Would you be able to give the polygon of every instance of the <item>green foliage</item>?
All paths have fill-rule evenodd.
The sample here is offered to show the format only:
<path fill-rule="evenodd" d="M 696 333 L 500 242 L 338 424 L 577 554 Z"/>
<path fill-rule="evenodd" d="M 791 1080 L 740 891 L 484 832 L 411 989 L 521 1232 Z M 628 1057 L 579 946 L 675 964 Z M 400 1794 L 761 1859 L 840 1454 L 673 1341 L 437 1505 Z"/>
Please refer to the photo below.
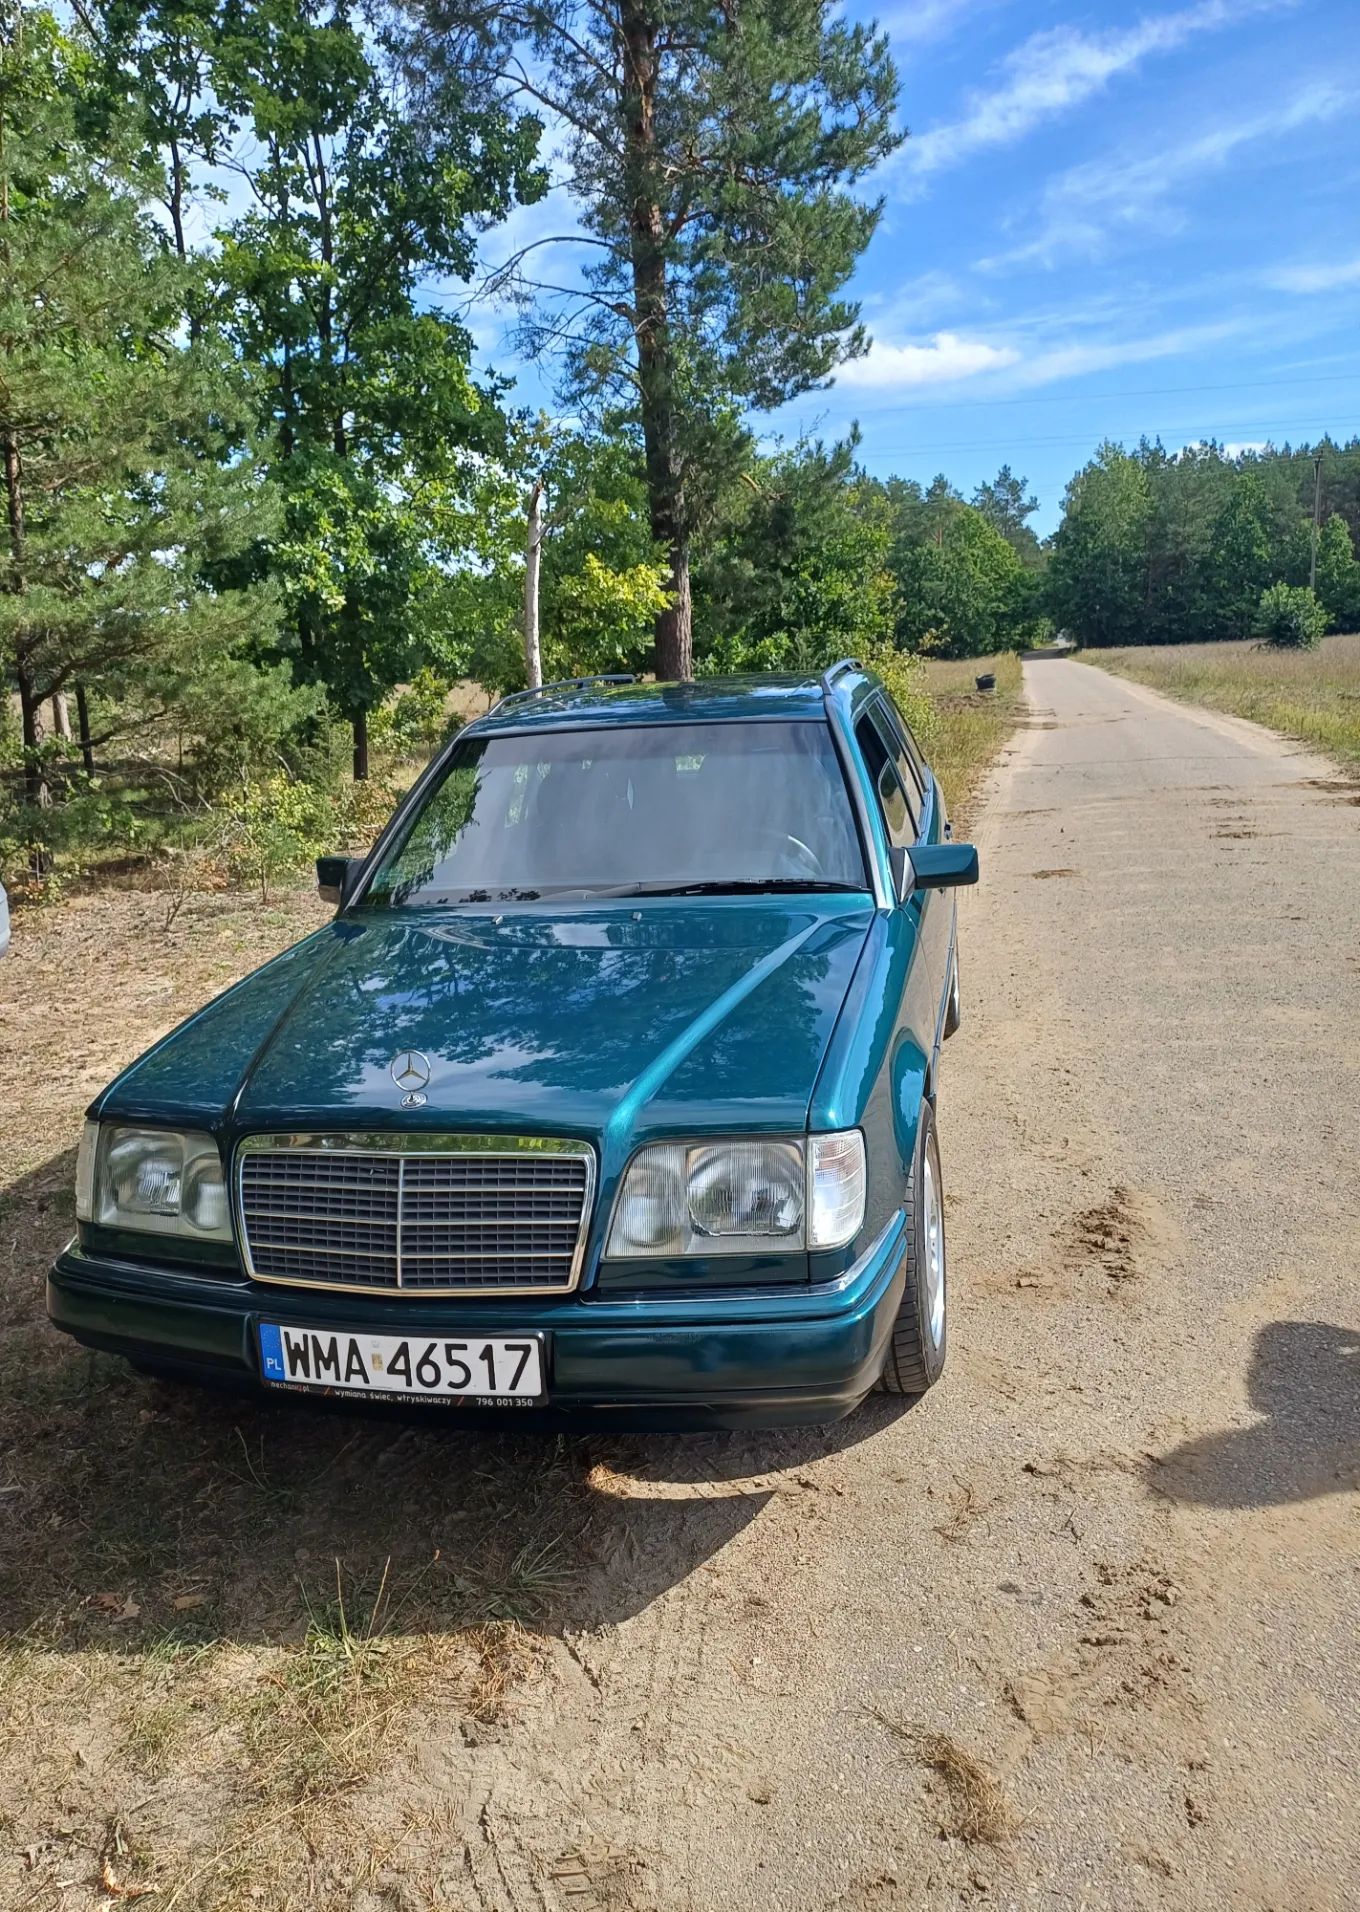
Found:
<path fill-rule="evenodd" d="M 1276 582 L 1261 593 L 1254 620 L 1254 633 L 1273 649 L 1312 649 L 1318 646 L 1327 627 L 1327 611 L 1310 589 Z"/>
<path fill-rule="evenodd" d="M 455 105 L 475 83 L 491 98 L 513 101 L 527 91 L 546 106 L 564 133 L 572 188 L 584 212 L 590 253 L 584 296 L 529 267 L 523 252 L 505 270 L 536 310 L 526 332 L 531 349 L 555 350 L 570 336 L 565 382 L 573 404 L 597 416 L 612 409 L 637 422 L 651 530 L 667 557 L 669 598 L 656 623 L 662 675 L 690 674 L 689 552 L 723 476 L 737 469 L 746 448 L 742 411 L 771 408 L 821 382 L 868 343 L 844 288 L 877 223 L 880 209 L 853 189 L 899 141 L 893 123 L 897 85 L 885 38 L 842 20 L 827 0 L 745 0 L 740 8 L 715 8 L 705 0 L 606 0 L 590 6 L 511 0 L 492 16 L 479 0 L 408 0 L 418 26 L 409 55 Z M 520 55 L 527 48 L 535 78 L 526 88 Z"/>
<path fill-rule="evenodd" d="M 248 6 L 169 0 L 134 10 L 121 1 L 104 7 L 110 90 L 129 77 L 145 140 L 173 183 L 182 178 L 184 151 L 207 163 L 230 151 L 251 192 L 247 209 L 220 229 L 207 305 L 191 309 L 219 330 L 249 374 L 261 429 L 271 434 L 266 474 L 282 520 L 278 536 L 264 529 L 228 576 L 273 584 L 284 612 L 277 652 L 301 683 L 319 684 L 361 737 L 367 713 L 428 662 L 445 665 L 456 635 L 424 612 L 426 597 L 439 597 L 446 612 L 467 602 L 442 590 L 447 575 L 469 561 L 485 570 L 488 475 L 506 446 L 498 388 L 473 382 L 468 333 L 423 290 L 430 278 L 467 279 L 474 271 L 479 226 L 542 193 L 546 179 L 534 162 L 538 125 L 489 100 L 477 109 L 449 98 L 437 124 L 418 125 L 357 4 L 259 0 Z"/>
<path fill-rule="evenodd" d="M 892 632 L 894 583 L 890 567 L 890 522 L 882 491 L 855 463 L 856 437 L 830 447 L 817 443 L 751 461 L 697 564 L 696 646 L 702 671 L 820 669 L 836 659 L 884 642 Z"/>
<path fill-rule="evenodd" d="M 143 756 L 174 738 L 179 756 L 171 781 L 193 780 L 229 719 L 208 707 L 242 676 L 247 652 L 270 637 L 276 609 L 267 589 L 209 584 L 207 573 L 229 564 L 271 521 L 260 469 L 250 455 L 242 380 L 216 337 L 183 331 L 183 313 L 200 288 L 197 271 L 170 251 L 151 211 L 147 173 L 130 129 L 106 104 L 94 113 L 93 65 L 88 48 L 40 8 L 23 12 L 0 53 L 5 272 L 0 288 L 0 423 L 10 535 L 0 600 L 0 659 L 21 709 L 22 793 L 35 869 L 67 850 L 78 830 L 115 829 L 90 801 L 94 786 L 76 753 L 48 736 L 50 701 L 68 696 L 100 720 L 86 738 L 87 755 L 135 746 Z M 275 734 L 306 716 L 309 698 L 276 712 Z M 113 779 L 98 800 L 124 814 Z"/>
<path fill-rule="evenodd" d="M 609 437 L 577 431 L 541 438 L 540 464 L 545 486 L 540 594 L 541 635 L 545 676 L 549 678 L 583 672 L 644 668 L 649 658 L 656 618 L 667 603 L 665 554 L 651 536 L 634 435 L 622 430 Z"/>
<path fill-rule="evenodd" d="M 257 780 L 247 780 L 223 813 L 224 845 L 228 868 L 234 879 L 259 884 L 262 899 L 268 900 L 269 883 L 332 847 L 333 810 L 323 790 L 279 772 Z"/>
<path fill-rule="evenodd" d="M 1174 454 L 1145 440 L 1132 453 L 1108 444 L 1071 483 L 1042 589 L 1053 618 L 1085 644 L 1163 644 L 1246 637 L 1254 628 L 1261 592 L 1274 581 L 1305 587 L 1310 574 L 1315 461 L 1320 459 L 1323 521 L 1317 548 L 1317 592 L 1334 630 L 1360 625 L 1360 567 L 1355 560 L 1355 540 L 1360 528 L 1360 443 L 1275 448 L 1231 458 L 1216 444 L 1188 447 Z"/>
<path fill-rule="evenodd" d="M 925 667 L 920 659 L 885 644 L 864 650 L 862 661 L 883 680 L 895 704 L 924 751 L 929 751 L 938 726 L 938 710 L 929 688 Z"/>
<path fill-rule="evenodd" d="M 376 751 L 400 759 L 427 755 L 458 726 L 447 710 L 449 685 L 426 665 L 411 682 L 380 707 L 370 723 L 370 742 Z"/>
<path fill-rule="evenodd" d="M 1002 464 L 995 480 L 979 485 L 971 501 L 974 507 L 1008 542 L 1028 568 L 1036 570 L 1042 567 L 1042 548 L 1027 520 L 1038 510 L 1038 497 L 1027 492 L 1027 480 L 1015 475 L 1008 464 Z"/>
<path fill-rule="evenodd" d="M 1210 525 L 1207 550 L 1199 572 L 1199 635 L 1207 639 L 1245 637 L 1250 633 L 1262 593 L 1270 579 L 1272 559 L 1267 500 L 1260 481 L 1250 470 L 1234 475 L 1224 499 Z"/>
<path fill-rule="evenodd" d="M 1326 611 L 1329 629 L 1339 631 L 1360 630 L 1360 563 L 1356 557 L 1350 528 L 1339 513 L 1333 513 L 1321 527 L 1318 536 L 1316 563 L 1316 594 Z"/>
<path fill-rule="evenodd" d="M 935 537 L 904 550 L 899 564 L 897 637 L 905 648 L 951 656 L 986 655 L 1032 641 L 1037 613 L 1034 579 L 1011 544 L 979 510 L 959 502 L 942 515 Z"/>
<path fill-rule="evenodd" d="M 1088 645 L 1115 645 L 1142 641 L 1146 623 L 1146 547 L 1152 506 L 1151 487 L 1145 464 L 1108 441 L 1098 449 L 1095 459 L 1071 480 L 1065 495 L 1063 520 L 1055 537 L 1052 557 L 1046 576 L 1046 597 L 1054 622 Z"/>

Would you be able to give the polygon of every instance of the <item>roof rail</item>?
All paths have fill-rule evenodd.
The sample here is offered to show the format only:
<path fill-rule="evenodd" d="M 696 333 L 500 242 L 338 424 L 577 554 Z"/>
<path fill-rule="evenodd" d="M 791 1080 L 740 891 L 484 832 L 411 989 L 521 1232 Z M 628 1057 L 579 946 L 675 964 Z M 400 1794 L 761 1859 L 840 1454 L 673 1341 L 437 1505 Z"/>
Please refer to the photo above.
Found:
<path fill-rule="evenodd" d="M 507 694 L 498 701 L 493 710 L 560 690 L 583 688 L 593 684 L 628 684 L 637 682 L 636 673 L 600 673 L 562 679 Z"/>
<path fill-rule="evenodd" d="M 824 692 L 829 693 L 838 675 L 848 670 L 859 670 L 863 668 L 860 659 L 852 657 L 843 657 L 835 662 L 822 674 L 821 683 Z"/>

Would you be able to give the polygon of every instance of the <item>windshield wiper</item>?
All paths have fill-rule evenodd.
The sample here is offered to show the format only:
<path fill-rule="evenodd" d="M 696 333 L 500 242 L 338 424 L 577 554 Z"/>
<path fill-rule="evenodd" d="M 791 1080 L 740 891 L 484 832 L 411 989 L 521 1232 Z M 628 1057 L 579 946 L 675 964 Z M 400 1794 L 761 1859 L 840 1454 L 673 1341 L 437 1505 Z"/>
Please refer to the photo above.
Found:
<path fill-rule="evenodd" d="M 683 896 L 788 893 L 864 893 L 866 885 L 811 878 L 772 877 L 768 878 L 740 878 L 642 883 L 596 888 L 582 887 L 558 891 L 552 894 L 578 894 L 586 898 L 624 898 L 636 896 Z"/>

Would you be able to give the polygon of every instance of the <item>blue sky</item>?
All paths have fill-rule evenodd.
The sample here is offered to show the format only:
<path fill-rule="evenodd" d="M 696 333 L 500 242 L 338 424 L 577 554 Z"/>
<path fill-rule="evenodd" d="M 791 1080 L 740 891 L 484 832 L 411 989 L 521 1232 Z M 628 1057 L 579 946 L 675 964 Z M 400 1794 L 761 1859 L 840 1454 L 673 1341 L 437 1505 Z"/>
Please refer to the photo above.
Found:
<path fill-rule="evenodd" d="M 912 135 L 874 182 L 886 199 L 882 222 L 852 285 L 875 343 L 868 357 L 843 369 L 832 388 L 803 396 L 759 427 L 786 437 L 839 434 L 858 420 L 868 468 L 926 481 L 941 471 L 966 494 L 1008 461 L 1040 496 L 1039 532 L 1056 525 L 1064 484 L 1105 435 L 1132 442 L 1144 431 L 1172 447 L 1213 436 L 1235 445 L 1360 432 L 1360 0 L 1216 0 L 1148 9 L 1057 0 L 898 0 L 854 11 L 888 31 L 901 74 L 902 116 Z M 542 372 L 515 366 L 501 324 L 485 308 L 470 317 L 486 360 L 518 374 L 521 400 L 546 398 Z M 571 225 L 571 207 L 558 192 L 547 206 L 522 211 L 492 250 Z"/>

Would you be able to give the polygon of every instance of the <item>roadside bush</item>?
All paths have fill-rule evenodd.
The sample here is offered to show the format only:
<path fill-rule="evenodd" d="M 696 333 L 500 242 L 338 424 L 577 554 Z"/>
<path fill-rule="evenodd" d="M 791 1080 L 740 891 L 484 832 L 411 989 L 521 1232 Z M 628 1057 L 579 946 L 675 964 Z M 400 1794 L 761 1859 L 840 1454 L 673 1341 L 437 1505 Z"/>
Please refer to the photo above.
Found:
<path fill-rule="evenodd" d="M 256 780 L 245 780 L 224 818 L 225 858 L 230 875 L 236 882 L 258 882 L 262 899 L 267 901 L 270 882 L 333 847 L 334 807 L 326 792 L 310 784 L 297 781 L 281 772 Z"/>
<path fill-rule="evenodd" d="M 1260 597 L 1254 627 L 1255 632 L 1269 647 L 1284 649 L 1313 649 L 1319 645 L 1328 623 L 1328 612 L 1309 587 L 1276 583 L 1267 588 Z"/>
<path fill-rule="evenodd" d="M 917 655 L 900 651 L 889 644 L 865 651 L 863 662 L 882 679 L 895 703 L 923 750 L 928 750 L 938 722 L 937 708 L 928 688 L 925 667 Z"/>
<path fill-rule="evenodd" d="M 412 682 L 374 712 L 369 722 L 369 739 L 373 751 L 404 759 L 428 754 L 444 739 L 456 721 L 447 713 L 448 685 L 431 669 L 425 668 L 416 674 Z"/>

